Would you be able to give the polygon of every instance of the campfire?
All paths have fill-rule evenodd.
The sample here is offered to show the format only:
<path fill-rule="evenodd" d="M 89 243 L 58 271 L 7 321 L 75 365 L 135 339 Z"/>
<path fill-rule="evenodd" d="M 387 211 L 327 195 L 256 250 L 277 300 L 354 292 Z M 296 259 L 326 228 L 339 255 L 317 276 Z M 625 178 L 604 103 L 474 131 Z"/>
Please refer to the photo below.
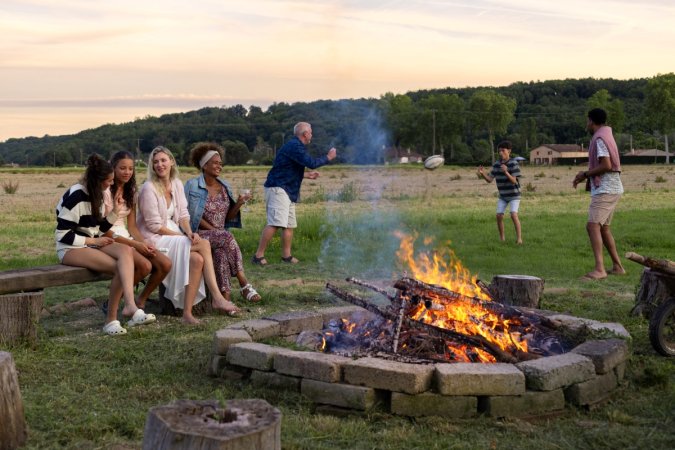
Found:
<path fill-rule="evenodd" d="M 377 292 L 388 300 L 387 306 L 381 307 L 372 302 L 328 282 L 327 289 L 339 298 L 363 308 L 374 314 L 362 317 L 356 316 L 331 322 L 329 326 L 317 334 L 299 336 L 299 343 L 312 345 L 321 351 L 352 356 L 375 355 L 386 358 L 402 360 L 411 359 L 448 362 L 505 362 L 512 363 L 565 353 L 571 346 L 557 331 L 561 324 L 542 316 L 500 303 L 487 286 L 470 273 L 448 247 L 421 253 L 415 257 L 414 243 L 417 237 L 400 233 L 401 244 L 397 254 L 400 264 L 408 274 L 394 282 L 395 293 L 355 278 L 347 278 L 348 282 Z M 428 246 L 433 242 L 425 239 L 424 244 Z"/>

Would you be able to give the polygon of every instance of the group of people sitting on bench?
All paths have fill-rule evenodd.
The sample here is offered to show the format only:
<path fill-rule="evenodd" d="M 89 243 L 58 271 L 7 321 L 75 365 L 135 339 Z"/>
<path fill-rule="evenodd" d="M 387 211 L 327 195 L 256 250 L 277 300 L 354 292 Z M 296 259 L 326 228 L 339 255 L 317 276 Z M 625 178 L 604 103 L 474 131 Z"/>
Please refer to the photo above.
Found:
<path fill-rule="evenodd" d="M 241 251 L 229 228 L 241 226 L 241 206 L 251 198 L 250 194 L 239 195 L 235 201 L 231 188 L 219 175 L 222 168 L 223 148 L 213 143 L 198 143 L 191 149 L 190 162 L 200 170 L 200 175 L 183 185 L 178 177 L 178 166 L 170 150 L 160 145 L 153 149 L 148 160 L 147 181 L 137 190 L 134 156 L 126 151 L 118 151 L 109 162 L 96 153 L 89 157 L 81 180 L 66 191 L 56 207 L 57 223 L 55 235 L 57 255 L 62 264 L 82 267 L 112 275 L 103 332 L 109 335 L 122 335 L 128 333 L 117 318 L 120 301 L 123 300 L 122 316 L 128 319 L 125 326 L 130 327 L 156 322 L 156 316 L 143 311 L 149 296 L 162 283 L 164 287 L 164 298 L 172 302 L 175 308 L 182 309 L 182 322 L 188 324 L 200 324 L 192 312 L 193 306 L 206 298 L 205 285 L 210 292 L 213 310 L 223 314 L 237 317 L 241 312 L 231 299 L 231 277 L 237 277 L 242 297 L 253 303 L 262 299 L 245 277 Z M 134 287 L 149 275 L 144 287 L 136 298 Z"/>

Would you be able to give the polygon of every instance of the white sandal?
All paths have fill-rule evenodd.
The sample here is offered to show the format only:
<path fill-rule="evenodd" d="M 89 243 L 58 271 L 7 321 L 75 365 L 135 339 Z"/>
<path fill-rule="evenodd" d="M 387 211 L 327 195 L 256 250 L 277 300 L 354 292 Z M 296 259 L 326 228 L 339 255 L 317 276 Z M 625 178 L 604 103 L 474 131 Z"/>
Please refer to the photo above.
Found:
<path fill-rule="evenodd" d="M 113 320 L 105 325 L 103 328 L 104 333 L 110 336 L 114 336 L 127 334 L 127 330 L 122 327 L 119 320 Z"/>
<path fill-rule="evenodd" d="M 255 303 L 260 301 L 261 297 L 258 292 L 254 289 L 250 283 L 242 287 L 240 290 L 241 295 L 248 301 Z M 245 295 L 244 291 L 248 291 Z"/>

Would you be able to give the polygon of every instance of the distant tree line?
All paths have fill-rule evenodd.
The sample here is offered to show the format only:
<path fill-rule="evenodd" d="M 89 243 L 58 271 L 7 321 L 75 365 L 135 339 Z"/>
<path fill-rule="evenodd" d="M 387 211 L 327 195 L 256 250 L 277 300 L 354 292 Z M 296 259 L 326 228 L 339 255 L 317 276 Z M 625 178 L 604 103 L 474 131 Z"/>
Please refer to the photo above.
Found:
<path fill-rule="evenodd" d="M 425 156 L 442 153 L 450 164 L 472 164 L 492 161 L 497 140 L 508 139 L 514 143 L 514 153 L 527 157 L 532 148 L 549 143 L 587 145 L 589 137 L 585 130 L 585 114 L 592 106 L 607 109 L 621 151 L 633 148 L 663 148 L 668 145 L 668 136 L 675 131 L 675 74 L 671 73 L 647 79 L 618 80 L 589 78 L 516 83 L 503 87 L 451 88 L 417 91 L 399 95 L 387 93 L 376 99 L 321 100 L 307 103 L 275 103 L 264 111 L 257 106 L 210 107 L 188 112 L 140 118 L 128 123 L 105 125 L 71 135 L 19 138 L 0 143 L 0 163 L 43 166 L 80 164 L 92 151 L 107 156 L 121 149 L 133 151 L 143 160 L 156 145 L 168 146 L 182 163 L 186 163 L 190 146 L 199 141 L 218 141 L 225 149 L 224 164 L 271 164 L 277 149 L 292 136 L 292 126 L 299 121 L 312 122 L 314 134 L 311 151 L 318 155 L 335 145 L 339 150 L 339 162 L 353 164 L 376 164 L 384 162 L 391 149 L 408 150 Z"/>

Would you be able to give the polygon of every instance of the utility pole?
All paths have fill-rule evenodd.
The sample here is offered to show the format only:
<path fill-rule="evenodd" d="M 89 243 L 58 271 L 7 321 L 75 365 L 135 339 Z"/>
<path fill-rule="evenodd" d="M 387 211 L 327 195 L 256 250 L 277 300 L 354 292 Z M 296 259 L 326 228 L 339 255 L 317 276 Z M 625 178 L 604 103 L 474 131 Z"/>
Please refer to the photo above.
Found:
<path fill-rule="evenodd" d="M 436 142 L 436 125 L 435 114 L 436 110 L 432 108 L 431 113 L 432 111 L 432 154 L 436 154 L 435 146 Z"/>
<path fill-rule="evenodd" d="M 137 161 L 140 160 L 140 141 L 142 141 L 142 139 L 137 138 L 136 156 L 136 159 Z M 135 166 L 135 163 L 134 164 Z"/>

